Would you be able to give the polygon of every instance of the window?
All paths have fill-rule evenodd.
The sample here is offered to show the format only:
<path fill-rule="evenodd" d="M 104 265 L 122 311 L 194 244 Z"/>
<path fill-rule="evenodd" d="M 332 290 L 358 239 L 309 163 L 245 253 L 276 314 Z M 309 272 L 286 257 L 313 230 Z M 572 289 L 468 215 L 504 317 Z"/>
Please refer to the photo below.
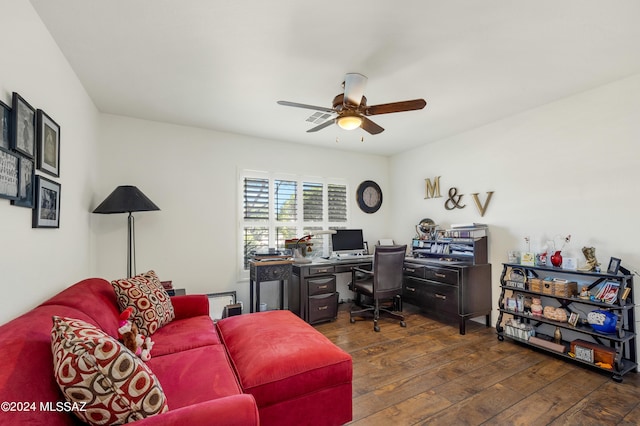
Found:
<path fill-rule="evenodd" d="M 344 228 L 348 221 L 347 184 L 334 180 L 288 176 L 284 177 L 273 174 L 247 171 L 241 174 L 241 191 L 242 213 L 240 235 L 242 247 L 241 275 L 245 277 L 251 253 L 255 251 L 266 251 L 270 248 L 284 248 L 284 240 L 298 238 L 320 230 Z M 328 254 L 328 235 L 321 235 L 310 240 L 312 251 L 324 255 Z"/>

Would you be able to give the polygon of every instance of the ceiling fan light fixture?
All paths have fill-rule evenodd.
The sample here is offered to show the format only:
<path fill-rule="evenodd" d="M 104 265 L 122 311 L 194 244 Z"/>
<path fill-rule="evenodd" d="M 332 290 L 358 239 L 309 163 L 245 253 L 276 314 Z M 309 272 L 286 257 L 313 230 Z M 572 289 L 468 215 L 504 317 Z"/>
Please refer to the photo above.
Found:
<path fill-rule="evenodd" d="M 363 121 L 361 117 L 356 115 L 343 115 L 337 119 L 337 123 L 339 127 L 345 130 L 352 130 L 360 127 Z"/>

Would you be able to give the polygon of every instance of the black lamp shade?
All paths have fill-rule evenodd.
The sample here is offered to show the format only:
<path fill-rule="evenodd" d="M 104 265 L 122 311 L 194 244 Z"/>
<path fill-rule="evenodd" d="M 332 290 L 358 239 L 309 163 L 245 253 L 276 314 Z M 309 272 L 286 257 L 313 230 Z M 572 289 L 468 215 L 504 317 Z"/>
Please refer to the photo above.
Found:
<path fill-rule="evenodd" d="M 135 186 L 127 185 L 123 185 L 117 187 L 92 213 L 109 214 L 144 211 L 156 211 L 161 209 L 156 205 L 144 194 Z"/>

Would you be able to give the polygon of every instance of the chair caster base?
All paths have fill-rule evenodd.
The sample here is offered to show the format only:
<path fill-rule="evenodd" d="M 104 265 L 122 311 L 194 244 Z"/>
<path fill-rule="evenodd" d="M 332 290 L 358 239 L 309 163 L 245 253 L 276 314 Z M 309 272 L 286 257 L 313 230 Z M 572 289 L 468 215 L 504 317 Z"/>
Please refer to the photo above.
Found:
<path fill-rule="evenodd" d="M 350 319 L 350 323 L 352 323 L 352 324 L 356 322 L 356 321 L 353 317 L 351 318 Z"/>
<path fill-rule="evenodd" d="M 380 332 L 380 327 L 376 325 L 374 327 L 374 331 L 376 332 Z"/>
<path fill-rule="evenodd" d="M 400 323 L 401 327 L 406 327 L 406 323 L 405 321 L 401 321 Z"/>

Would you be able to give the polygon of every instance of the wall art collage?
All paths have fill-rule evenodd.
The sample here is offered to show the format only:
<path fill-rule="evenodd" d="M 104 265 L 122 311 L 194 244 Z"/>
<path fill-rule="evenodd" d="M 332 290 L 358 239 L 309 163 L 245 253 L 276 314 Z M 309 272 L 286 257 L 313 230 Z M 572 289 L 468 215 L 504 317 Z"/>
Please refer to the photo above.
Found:
<path fill-rule="evenodd" d="M 2 126 L 2 137 L 0 141 L 0 198 L 9 199 L 12 205 L 32 209 L 32 228 L 59 228 L 60 216 L 61 184 L 43 175 L 43 173 L 56 178 L 60 178 L 60 127 L 45 111 L 32 107 L 19 93 L 13 92 L 11 107 L 0 101 L 0 119 Z"/>

